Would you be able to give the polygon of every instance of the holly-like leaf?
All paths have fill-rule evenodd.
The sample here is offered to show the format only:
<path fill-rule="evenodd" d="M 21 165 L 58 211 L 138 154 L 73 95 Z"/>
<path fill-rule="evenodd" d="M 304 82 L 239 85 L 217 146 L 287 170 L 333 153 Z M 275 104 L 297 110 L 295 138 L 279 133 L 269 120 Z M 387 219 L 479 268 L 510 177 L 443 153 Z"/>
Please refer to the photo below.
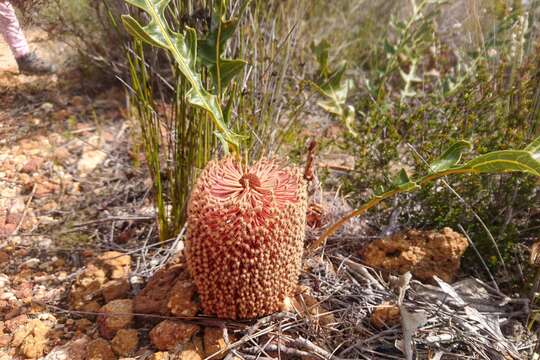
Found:
<path fill-rule="evenodd" d="M 213 83 L 217 91 L 221 94 L 227 87 L 232 79 L 241 72 L 247 63 L 239 59 L 223 59 L 222 57 L 228 40 L 233 36 L 238 24 L 238 18 L 226 20 L 226 0 L 219 0 L 214 2 L 210 31 L 205 38 L 200 41 L 198 46 L 199 56 L 199 61 L 208 68 L 212 77 Z M 241 11 L 242 12 L 249 1 L 245 1 Z"/>
<path fill-rule="evenodd" d="M 221 107 L 216 96 L 210 93 L 204 88 L 201 78 L 196 69 L 197 49 L 197 38 L 195 30 L 187 27 L 184 33 L 176 32 L 170 29 L 166 21 L 165 12 L 171 0 L 124 0 L 128 3 L 146 12 L 150 20 L 147 25 L 143 26 L 130 15 L 123 15 L 122 20 L 126 29 L 133 37 L 153 46 L 165 49 L 170 52 L 175 60 L 180 71 L 192 86 L 186 95 L 187 100 L 192 104 L 202 108 L 207 111 L 225 142 L 225 151 L 230 145 L 236 150 L 239 146 L 240 137 L 228 128 L 223 115 Z"/>
<path fill-rule="evenodd" d="M 312 43 L 311 48 L 316 57 L 317 61 L 319 65 L 319 73 L 325 78 L 329 76 L 330 71 L 328 63 L 329 55 L 329 51 L 330 45 L 327 40 L 323 40 L 317 44 Z"/>
<path fill-rule="evenodd" d="M 326 80 L 325 80 L 320 84 L 311 83 L 315 90 L 325 98 L 316 103 L 326 111 L 341 117 L 344 116 L 344 106 L 346 102 L 349 91 L 353 85 L 352 80 L 348 79 L 342 79 L 346 69 L 346 65 L 343 65 L 340 69 L 336 71 Z"/>

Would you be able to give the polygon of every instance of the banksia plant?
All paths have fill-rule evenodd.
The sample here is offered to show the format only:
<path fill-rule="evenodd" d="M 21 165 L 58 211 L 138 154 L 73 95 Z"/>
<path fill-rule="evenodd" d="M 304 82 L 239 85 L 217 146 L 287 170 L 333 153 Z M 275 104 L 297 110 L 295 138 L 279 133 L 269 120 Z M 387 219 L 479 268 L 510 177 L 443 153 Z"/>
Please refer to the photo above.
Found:
<path fill-rule="evenodd" d="M 251 166 L 247 166 L 230 157 L 219 161 L 211 161 L 202 172 L 193 190 L 188 206 L 186 253 L 189 268 L 199 292 L 201 302 L 205 313 L 223 318 L 242 319 L 260 317 L 280 310 L 284 298 L 291 293 L 297 282 L 300 269 L 305 229 L 307 196 L 305 181 L 299 168 L 284 167 L 274 160 L 263 159 Z"/>

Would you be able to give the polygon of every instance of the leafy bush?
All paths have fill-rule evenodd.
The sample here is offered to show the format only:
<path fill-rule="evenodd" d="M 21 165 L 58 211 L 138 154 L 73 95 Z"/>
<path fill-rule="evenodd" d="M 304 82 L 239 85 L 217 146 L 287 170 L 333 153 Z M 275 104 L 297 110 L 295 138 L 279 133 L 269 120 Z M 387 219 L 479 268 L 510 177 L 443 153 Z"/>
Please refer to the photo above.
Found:
<path fill-rule="evenodd" d="M 533 26 L 538 2 L 533 3 L 528 9 L 502 1 L 473 3 L 470 15 L 456 12 L 459 2 L 424 0 L 409 2 L 408 6 L 396 6 L 387 15 L 377 18 L 377 24 L 369 19 L 348 32 L 358 37 L 348 50 L 338 49 L 345 57 L 351 69 L 347 74 L 356 80 L 357 87 L 348 100 L 357 110 L 353 131 L 346 131 L 345 145 L 356 158 L 356 170 L 345 180 L 345 190 L 361 201 L 359 189 L 388 186 L 402 163 L 413 173 L 420 173 L 426 169 L 423 157 L 442 151 L 452 139 L 465 139 L 471 142 L 476 150 L 471 156 L 491 150 L 505 150 L 530 142 L 539 131 L 540 102 L 538 69 L 540 58 L 535 42 L 539 30 Z M 517 244 L 525 244 L 533 238 L 533 229 L 538 227 L 540 220 L 532 215 L 538 202 L 537 180 L 531 177 L 502 175 L 493 177 L 465 177 L 449 180 L 449 184 L 465 201 L 461 200 L 450 189 L 439 182 L 414 195 L 403 196 L 397 206 L 403 209 L 400 223 L 406 226 L 444 227 L 462 225 L 474 240 L 480 252 L 495 266 L 513 261 Z M 373 2 L 368 11 L 379 13 L 388 8 L 387 2 Z M 368 45 L 357 48 L 356 43 Z M 485 227 L 476 217 L 484 221 Z"/>
<path fill-rule="evenodd" d="M 77 52 L 79 58 L 76 64 L 84 73 L 85 78 L 89 80 L 94 79 L 101 82 L 108 79 L 113 81 L 117 74 L 127 74 L 127 68 L 124 56 L 125 50 L 122 45 L 127 35 L 118 25 L 119 16 L 126 10 L 123 0 L 102 0 L 98 1 L 86 0 L 31 0 L 21 2 L 23 6 L 23 12 L 27 17 L 31 17 L 31 23 L 43 29 L 52 37 L 66 43 Z"/>

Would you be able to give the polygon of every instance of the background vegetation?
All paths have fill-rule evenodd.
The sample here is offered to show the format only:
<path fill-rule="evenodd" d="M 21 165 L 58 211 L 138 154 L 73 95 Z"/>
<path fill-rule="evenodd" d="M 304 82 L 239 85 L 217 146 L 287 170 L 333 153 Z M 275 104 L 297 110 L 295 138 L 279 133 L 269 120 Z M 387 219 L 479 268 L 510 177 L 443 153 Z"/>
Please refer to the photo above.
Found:
<path fill-rule="evenodd" d="M 250 157 L 278 153 L 299 160 L 307 141 L 306 128 L 319 128 L 322 152 L 354 156 L 354 169 L 325 184 L 328 190 L 340 189 L 354 205 L 379 186 L 384 185 L 404 166 L 412 173 L 425 169 L 425 162 L 445 148 L 452 139 L 465 139 L 474 144 L 476 154 L 498 149 L 521 148 L 539 133 L 539 78 L 538 15 L 539 1 L 497 0 L 333 1 L 253 1 L 241 16 L 238 29 L 228 42 L 224 57 L 245 59 L 248 63 L 231 84 L 226 95 L 232 113 L 230 126 L 240 134 L 251 135 Z M 206 115 L 185 107 L 181 96 L 185 83 L 167 56 L 128 41 L 118 21 L 119 15 L 130 11 L 122 1 L 52 0 L 42 11 L 38 23 L 54 34 L 70 33 L 69 39 L 80 50 L 86 72 L 96 74 L 92 63 L 111 70 L 128 84 L 136 77 L 144 84 L 132 98 L 135 117 L 154 130 L 141 137 L 139 143 L 145 148 L 149 162 L 161 207 L 162 228 L 181 222 L 186 195 L 196 172 L 220 146 L 212 135 L 212 128 L 192 127 L 188 124 L 201 124 Z M 398 214 L 397 227 L 437 228 L 462 225 L 500 281 L 511 287 L 525 291 L 531 281 L 526 265 L 526 249 L 538 234 L 540 223 L 538 183 L 530 176 L 453 177 L 447 185 L 439 182 L 417 194 L 405 195 L 370 219 L 381 230 Z M 209 32 L 212 4 L 206 1 L 175 1 L 177 14 L 168 14 L 175 27 L 186 23 L 195 27 L 201 39 Z M 339 111 L 328 112 L 316 103 L 325 99 L 309 81 L 340 91 Z M 477 256 L 471 251 L 466 269 L 485 277 L 485 269 L 475 267 Z M 231 1 L 226 17 L 240 16 L 240 2 Z M 324 138 L 324 128 L 339 126 L 339 136 Z M 176 226 L 162 234 L 162 239 L 174 235 L 180 229 Z M 203 80 L 208 87 L 212 84 L 208 73 Z M 336 178 L 334 173 L 327 173 L 327 180 Z M 119 27 L 108 26 L 112 18 Z M 125 61 L 126 53 L 130 54 L 131 64 Z M 188 164 L 177 159 L 190 159 Z"/>

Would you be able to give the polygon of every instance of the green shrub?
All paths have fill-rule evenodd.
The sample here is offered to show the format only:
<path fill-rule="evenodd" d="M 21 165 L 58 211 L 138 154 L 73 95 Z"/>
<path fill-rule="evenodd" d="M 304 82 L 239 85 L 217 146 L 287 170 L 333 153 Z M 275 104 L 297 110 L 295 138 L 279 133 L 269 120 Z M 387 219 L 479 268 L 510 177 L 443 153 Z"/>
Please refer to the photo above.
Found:
<path fill-rule="evenodd" d="M 128 69 L 124 56 L 125 51 L 122 45 L 127 35 L 118 25 L 119 16 L 125 11 L 124 0 L 31 0 L 23 4 L 32 4 L 32 9 L 24 11 L 31 20 L 32 24 L 44 30 L 52 37 L 69 45 L 78 55 L 75 64 L 83 73 L 85 79 L 109 84 L 118 75 L 127 75 Z M 91 81 L 87 81 L 90 86 Z"/>
<path fill-rule="evenodd" d="M 330 33 L 331 39 L 341 36 L 352 39 L 346 48 L 337 46 L 335 51 L 348 61 L 350 71 L 346 74 L 358 84 L 348 100 L 357 110 L 353 131 L 344 131 L 346 138 L 344 144 L 356 159 L 356 168 L 344 181 L 344 190 L 356 201 L 362 200 L 359 189 L 376 189 L 390 184 L 390 180 L 404 164 L 413 174 L 425 171 L 425 164 L 421 158 L 440 152 L 453 140 L 465 139 L 474 144 L 475 154 L 517 147 L 529 142 L 539 133 L 540 113 L 539 72 L 540 54 L 535 44 L 538 34 L 535 21 L 537 1 L 527 14 L 524 8 L 505 1 L 469 2 L 471 12 L 466 14 L 455 13 L 459 2 L 419 1 L 396 3 L 388 13 L 388 2 L 372 2 L 366 11 L 382 15 L 375 20 L 369 16 L 345 33 Z M 531 216 L 539 201 L 537 180 L 531 177 L 498 175 L 490 177 L 463 177 L 448 180 L 450 184 L 465 201 L 466 206 L 447 188 L 439 182 L 415 194 L 401 197 L 398 206 L 402 208 L 400 223 L 404 226 L 436 228 L 463 225 L 481 252 L 495 269 L 504 269 L 498 265 L 513 261 L 517 244 L 528 244 L 533 235 L 528 229 L 538 227 L 540 219 Z M 475 219 L 472 210 L 484 221 L 490 233 Z M 328 6 L 339 8 L 340 4 L 333 4 Z"/>

